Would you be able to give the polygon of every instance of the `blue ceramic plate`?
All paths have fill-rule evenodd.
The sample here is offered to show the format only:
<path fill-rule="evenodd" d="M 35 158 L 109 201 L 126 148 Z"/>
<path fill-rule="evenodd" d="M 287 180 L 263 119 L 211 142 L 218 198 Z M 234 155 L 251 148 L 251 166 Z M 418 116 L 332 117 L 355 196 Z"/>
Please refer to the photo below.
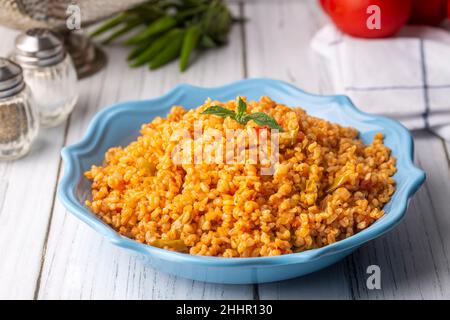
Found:
<path fill-rule="evenodd" d="M 292 278 L 313 272 L 338 261 L 365 243 L 383 234 L 395 226 L 405 215 L 409 199 L 425 180 L 425 173 L 413 165 L 413 141 L 409 131 L 396 121 L 359 111 L 346 96 L 321 96 L 309 94 L 284 82 L 268 79 L 250 79 L 215 88 L 203 88 L 182 84 L 160 97 L 155 99 L 120 103 L 99 112 L 92 121 L 84 138 L 78 143 L 63 149 L 64 175 L 59 185 L 59 197 L 68 210 L 114 244 L 140 254 L 146 263 L 157 269 L 182 277 L 203 281 L 221 283 L 240 284 L 270 282 Z M 357 128 L 363 141 L 367 144 L 371 142 L 376 132 L 382 132 L 385 137 L 385 144 L 390 148 L 397 159 L 396 190 L 391 200 L 384 208 L 386 214 L 368 228 L 349 238 L 324 247 L 303 252 L 271 257 L 245 258 L 228 258 L 199 256 L 174 252 L 142 244 L 122 236 L 98 218 L 83 204 L 90 196 L 90 183 L 82 174 L 94 164 L 102 164 L 105 152 L 111 147 L 119 145 L 124 146 L 136 138 L 142 125 L 157 116 L 165 116 L 173 105 L 181 105 L 187 108 L 194 108 L 202 104 L 208 98 L 224 101 L 233 99 L 242 94 L 250 99 L 258 99 L 263 95 L 270 96 L 273 100 L 293 107 L 300 106 L 310 114 L 343 125 Z"/>

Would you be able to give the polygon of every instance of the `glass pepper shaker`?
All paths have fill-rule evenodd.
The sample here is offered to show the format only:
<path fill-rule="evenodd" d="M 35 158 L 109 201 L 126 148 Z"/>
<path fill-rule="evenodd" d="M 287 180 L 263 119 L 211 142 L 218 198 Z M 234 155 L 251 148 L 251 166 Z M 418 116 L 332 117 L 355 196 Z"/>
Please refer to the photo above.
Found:
<path fill-rule="evenodd" d="M 35 28 L 28 30 L 17 37 L 15 43 L 15 50 L 12 57 L 23 69 L 24 77 L 25 81 L 30 88 L 38 108 L 41 125 L 45 127 L 51 127 L 56 126 L 66 120 L 69 115 L 72 111 L 78 99 L 77 78 L 76 71 L 70 56 L 67 53 L 60 38 L 51 31 L 43 28 Z"/>
<path fill-rule="evenodd" d="M 23 73 L 21 67 L 8 59 L 0 58 L 0 160 L 10 160 L 18 158 L 26 154 L 29 150 L 38 133 L 39 123 L 36 107 L 29 90 L 25 84 L 23 78 Z"/>

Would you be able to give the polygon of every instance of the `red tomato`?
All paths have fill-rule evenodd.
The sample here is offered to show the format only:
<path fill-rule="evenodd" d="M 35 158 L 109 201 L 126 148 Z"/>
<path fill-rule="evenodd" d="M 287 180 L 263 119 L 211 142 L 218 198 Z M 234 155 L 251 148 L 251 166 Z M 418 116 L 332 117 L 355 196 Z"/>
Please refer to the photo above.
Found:
<path fill-rule="evenodd" d="M 391 36 L 401 29 L 409 18 L 411 10 L 411 0 L 325 0 L 325 7 L 332 20 L 338 28 L 344 32 L 353 36 L 367 38 L 378 38 Z M 378 6 L 373 8 L 377 11 L 372 11 L 368 10 L 370 6 Z M 378 12 L 380 19 L 374 20 L 376 13 Z M 378 25 L 372 25 L 373 21 L 380 21 Z"/>
<path fill-rule="evenodd" d="M 412 8 L 411 17 L 409 22 L 415 24 L 439 25 L 446 17 L 446 12 L 447 0 L 412 0 Z"/>
<path fill-rule="evenodd" d="M 450 19 L 450 0 L 448 0 L 447 7 L 447 18 Z"/>
<path fill-rule="evenodd" d="M 322 8 L 325 12 L 326 13 L 328 13 L 327 4 L 328 0 L 319 0 L 320 4 Z"/>

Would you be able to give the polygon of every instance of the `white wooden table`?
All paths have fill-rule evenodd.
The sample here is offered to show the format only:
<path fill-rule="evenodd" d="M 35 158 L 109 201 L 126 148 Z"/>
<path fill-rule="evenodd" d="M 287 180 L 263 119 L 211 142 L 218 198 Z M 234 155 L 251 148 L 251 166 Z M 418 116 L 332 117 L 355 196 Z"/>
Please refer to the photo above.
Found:
<path fill-rule="evenodd" d="M 146 68 L 129 69 L 125 62 L 126 51 L 119 46 L 108 47 L 109 64 L 103 71 L 80 82 L 80 100 L 69 120 L 57 128 L 41 131 L 39 139 L 29 156 L 17 161 L 0 163 L 0 298 L 13 299 L 220 299 L 283 299 L 324 298 L 349 299 L 405 299 L 450 298 L 450 176 L 449 145 L 428 132 L 415 132 L 416 161 L 427 173 L 427 181 L 411 202 L 407 216 L 395 230 L 361 248 L 344 260 L 322 271 L 300 278 L 272 284 L 239 286 L 210 284 L 178 278 L 142 265 L 137 258 L 112 245 L 66 211 L 57 198 L 56 189 L 63 165 L 59 154 L 62 146 L 74 143 L 82 137 L 93 115 L 100 109 L 119 101 L 152 98 L 160 95 L 181 82 L 205 86 L 221 85 L 247 77 L 270 77 L 284 80 L 313 93 L 333 93 L 323 61 L 312 52 L 309 46 L 310 37 L 327 21 L 315 1 L 288 0 L 284 1 L 259 0 L 232 4 L 234 14 L 248 17 L 249 21 L 243 26 L 236 25 L 232 32 L 229 46 L 208 52 L 185 73 L 179 74 L 176 63 L 151 73 Z M 366 286 L 366 268 L 373 264 L 381 266 L 382 290 L 368 290 Z M 15 32 L 0 28 L 0 55 L 6 55 L 11 49 Z"/>

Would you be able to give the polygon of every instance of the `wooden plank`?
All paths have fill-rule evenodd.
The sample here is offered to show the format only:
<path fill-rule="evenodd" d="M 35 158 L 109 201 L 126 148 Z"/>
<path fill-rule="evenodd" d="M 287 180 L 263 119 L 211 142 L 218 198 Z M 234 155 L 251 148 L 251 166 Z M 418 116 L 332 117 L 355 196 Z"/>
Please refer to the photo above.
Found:
<path fill-rule="evenodd" d="M 0 162 L 0 250 L 1 254 L 0 273 L 0 299 L 29 299 L 33 297 L 42 261 L 43 249 L 51 210 L 53 203 L 58 170 L 60 162 L 59 151 L 63 144 L 66 123 L 58 127 L 48 130 L 42 130 L 30 153 L 24 158 L 11 162 Z M 0 56 L 7 56 L 13 48 L 14 38 L 17 32 L 0 27 L 0 36 L 2 43 L 0 50 Z"/>
<path fill-rule="evenodd" d="M 55 207 L 39 290 L 38 298 L 45 299 L 61 298 L 74 299 L 100 299 L 104 298 L 119 299 L 240 299 L 252 298 L 253 286 L 230 286 L 210 284 L 187 280 L 171 276 L 143 265 L 138 258 L 121 249 L 114 247 L 86 226 L 73 217 L 57 202 Z M 204 86 L 211 86 L 228 83 L 243 77 L 242 45 L 239 28 L 235 26 L 230 38 L 230 44 L 222 49 L 208 52 L 185 73 L 179 74 L 176 63 L 151 73 L 145 68 L 133 70 L 127 67 L 125 61 L 126 52 L 120 47 L 109 47 L 108 52 L 110 63 L 103 72 L 81 82 L 83 95 L 81 106 L 74 112 L 68 134 L 68 144 L 78 141 L 83 134 L 94 113 L 100 108 L 111 104 L 117 101 L 153 97 L 160 95 L 181 81 Z M 233 10 L 238 10 L 237 6 L 233 4 Z"/>
<path fill-rule="evenodd" d="M 303 1 L 282 0 L 278 1 L 257 1 L 246 3 L 244 15 L 250 19 L 246 26 L 245 31 L 248 77 L 268 77 L 287 81 L 307 91 L 318 93 L 326 93 L 331 92 L 331 86 L 326 68 L 321 58 L 311 50 L 309 45 L 314 33 L 328 20 L 319 9 L 316 1 Z"/>

